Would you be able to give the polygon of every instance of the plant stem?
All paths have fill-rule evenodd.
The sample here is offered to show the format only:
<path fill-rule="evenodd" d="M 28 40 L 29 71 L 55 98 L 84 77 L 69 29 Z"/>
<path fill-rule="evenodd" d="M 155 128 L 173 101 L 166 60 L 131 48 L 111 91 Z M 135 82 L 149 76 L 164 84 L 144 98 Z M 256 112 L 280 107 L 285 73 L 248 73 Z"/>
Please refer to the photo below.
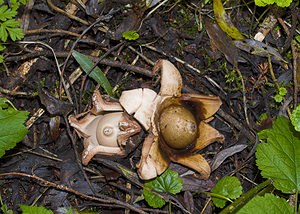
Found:
<path fill-rule="evenodd" d="M 220 214 L 234 213 L 238 211 L 240 208 L 248 202 L 255 196 L 259 194 L 263 194 L 272 190 L 273 188 L 274 187 L 270 184 L 272 183 L 270 179 L 267 180 L 253 188 L 236 200 L 221 211 Z M 272 189 L 269 189 L 270 188 Z"/>
<path fill-rule="evenodd" d="M 277 90 L 278 92 L 280 89 L 280 85 L 278 83 L 273 70 L 271 59 L 270 55 L 268 55 L 268 63 L 270 72 L 272 79 L 273 80 Z M 286 108 L 287 113 L 290 119 L 291 115 L 291 111 L 288 105 Z M 283 100 L 285 103 L 285 99 L 283 96 Z"/>

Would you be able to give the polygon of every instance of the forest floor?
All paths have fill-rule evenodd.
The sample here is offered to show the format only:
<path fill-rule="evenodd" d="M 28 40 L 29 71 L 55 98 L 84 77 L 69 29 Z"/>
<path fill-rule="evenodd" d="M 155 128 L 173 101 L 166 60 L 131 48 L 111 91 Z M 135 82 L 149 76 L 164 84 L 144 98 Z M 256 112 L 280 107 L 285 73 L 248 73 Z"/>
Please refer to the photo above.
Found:
<path fill-rule="evenodd" d="M 293 4 L 285 9 L 274 6 L 256 7 L 253 1 L 226 1 L 225 10 L 235 27 L 244 35 L 246 48 L 221 30 L 215 22 L 212 1 L 173 1 L 166 1 L 158 7 L 147 7 L 140 0 L 116 0 L 99 2 L 91 0 L 81 6 L 78 1 L 40 0 L 33 0 L 20 8 L 19 16 L 25 35 L 22 43 L 15 42 L 7 45 L 0 71 L 0 96 L 9 99 L 17 109 L 30 112 L 29 117 L 33 119 L 26 122 L 29 132 L 19 144 L 0 159 L 0 173 L 11 173 L 1 177 L 0 192 L 3 203 L 15 212 L 20 211 L 18 204 L 45 206 L 57 213 L 63 213 L 70 208 L 98 213 L 128 213 L 133 212 L 144 213 L 217 213 L 221 210 L 214 206 L 208 193 L 222 177 L 229 175 L 233 175 L 240 179 L 245 193 L 263 181 L 255 161 L 255 149 L 258 142 L 257 133 L 261 130 L 271 127 L 273 120 L 279 115 L 288 116 L 290 106 L 297 106 L 297 88 L 295 84 L 299 78 L 299 39 L 299 8 Z M 73 50 L 90 57 L 105 74 L 113 90 L 112 95 L 117 100 L 123 91 L 138 88 L 150 88 L 159 93 L 160 88 L 159 78 L 151 73 L 156 60 L 167 59 L 177 67 L 183 79 L 183 93 L 191 93 L 218 96 L 222 101 L 222 105 L 209 124 L 221 133 L 225 139 L 223 143 L 214 142 L 200 152 L 212 167 L 212 171 L 208 179 L 203 179 L 184 166 L 172 162 L 169 168 L 179 173 L 183 181 L 183 188 L 179 194 L 163 196 L 172 203 L 159 209 L 152 208 L 145 200 L 138 200 L 142 193 L 144 181 L 138 179 L 136 165 L 141 157 L 142 143 L 148 132 L 144 130 L 133 139 L 138 142 L 135 150 L 121 158 L 96 155 L 86 167 L 81 164 L 81 156 L 83 149 L 83 141 L 69 124 L 67 117 L 88 111 L 91 107 L 91 99 L 94 89 L 99 87 L 96 81 L 81 70 L 79 65 L 72 55 Z M 140 38 L 123 38 L 123 32 L 136 31 Z M 260 31 L 264 37 L 262 44 L 255 42 L 254 38 Z M 64 84 L 68 84 L 68 94 L 64 92 Z M 101 85 L 99 89 L 103 95 L 107 93 Z M 121 169 L 128 169 L 133 175 L 127 174 Z M 287 91 L 280 95 L 280 90 Z"/>

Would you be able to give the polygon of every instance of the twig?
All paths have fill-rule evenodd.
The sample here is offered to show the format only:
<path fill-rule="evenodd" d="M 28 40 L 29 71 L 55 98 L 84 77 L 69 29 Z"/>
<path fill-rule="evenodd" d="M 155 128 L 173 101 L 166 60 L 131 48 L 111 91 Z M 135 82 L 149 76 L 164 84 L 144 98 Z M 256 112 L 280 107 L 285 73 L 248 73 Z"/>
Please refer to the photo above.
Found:
<path fill-rule="evenodd" d="M 118 62 L 106 59 L 102 59 L 100 63 L 98 64 L 101 64 L 117 68 L 121 68 L 123 70 L 129 71 L 143 75 L 148 77 L 152 77 L 152 73 L 150 70 L 140 67 L 127 64 L 123 62 Z M 42 52 L 38 52 L 26 54 L 21 57 L 19 56 L 12 56 L 5 58 L 5 61 L 8 62 L 17 61 L 26 60 L 30 58 L 39 57 L 37 56 L 51 57 L 52 55 L 52 53 L 48 51 L 44 51 Z M 68 53 L 69 52 L 56 52 L 56 56 L 62 58 L 67 57 Z M 90 56 L 88 57 L 95 62 L 99 59 L 98 57 Z"/>
<path fill-rule="evenodd" d="M 145 212 L 129 204 L 104 195 L 101 195 L 102 198 L 91 196 L 80 192 L 66 186 L 57 184 L 46 180 L 42 178 L 35 175 L 32 175 L 20 172 L 9 172 L 7 173 L 2 173 L 1 172 L 0 177 L 5 177 L 15 175 L 25 177 L 36 180 L 42 183 L 43 185 L 52 187 L 60 190 L 67 191 L 67 192 L 72 193 L 82 198 L 108 204 L 114 204 L 119 205 L 125 208 L 127 208 L 135 212 L 145 214 Z"/>
<path fill-rule="evenodd" d="M 235 69 L 238 73 L 238 74 L 240 77 L 242 85 L 242 89 L 243 101 L 243 106 L 246 122 L 248 126 L 250 124 L 249 121 L 247 110 L 247 105 L 246 92 L 244 80 L 242 74 L 239 69 L 238 66 L 234 66 L 236 67 Z"/>
<path fill-rule="evenodd" d="M 0 93 L 1 93 L 11 96 L 15 96 L 30 97 L 34 97 L 38 96 L 38 93 L 36 92 L 31 93 L 23 92 L 13 91 L 5 89 L 1 87 L 0 88 Z"/>
<path fill-rule="evenodd" d="M 293 75 L 294 93 L 294 106 L 293 106 L 295 109 L 298 104 L 298 86 L 297 75 L 300 75 L 298 74 L 297 73 L 297 67 L 299 67 L 300 63 L 300 57 L 299 50 L 295 41 L 292 41 L 291 46 L 292 53 L 293 59 Z"/>
<path fill-rule="evenodd" d="M 47 0 L 48 5 L 54 10 L 65 15 L 71 19 L 72 19 L 81 23 L 85 25 L 89 25 L 90 24 L 86 21 L 77 17 L 78 16 L 75 16 L 57 7 L 53 4 L 51 0 Z"/>

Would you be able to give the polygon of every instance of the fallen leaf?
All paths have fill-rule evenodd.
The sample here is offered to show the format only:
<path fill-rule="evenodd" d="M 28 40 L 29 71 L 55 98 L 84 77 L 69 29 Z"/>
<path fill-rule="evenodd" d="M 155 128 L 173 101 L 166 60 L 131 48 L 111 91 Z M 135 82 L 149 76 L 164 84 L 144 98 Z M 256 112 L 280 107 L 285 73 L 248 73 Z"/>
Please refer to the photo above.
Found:
<path fill-rule="evenodd" d="M 60 100 L 59 99 L 54 97 L 48 92 L 45 89 L 39 88 L 39 95 L 41 103 L 45 106 L 47 110 L 52 116 L 65 115 L 66 115 L 73 110 L 73 106 L 71 103 Z"/>
<path fill-rule="evenodd" d="M 217 22 L 221 29 L 228 35 L 232 38 L 237 40 L 241 40 L 244 39 L 243 35 L 239 32 L 239 30 L 235 27 L 234 26 L 230 19 L 230 18 L 225 11 L 225 10 L 222 4 L 221 0 L 213 0 L 213 5 L 214 15 Z"/>
<path fill-rule="evenodd" d="M 215 156 L 213 161 L 211 165 L 211 167 L 212 171 L 218 168 L 224 161 L 224 160 L 233 155 L 239 152 L 240 152 L 246 148 L 247 148 L 248 145 L 244 144 L 239 144 L 241 145 L 236 145 L 229 148 L 223 150 L 216 155 Z"/>

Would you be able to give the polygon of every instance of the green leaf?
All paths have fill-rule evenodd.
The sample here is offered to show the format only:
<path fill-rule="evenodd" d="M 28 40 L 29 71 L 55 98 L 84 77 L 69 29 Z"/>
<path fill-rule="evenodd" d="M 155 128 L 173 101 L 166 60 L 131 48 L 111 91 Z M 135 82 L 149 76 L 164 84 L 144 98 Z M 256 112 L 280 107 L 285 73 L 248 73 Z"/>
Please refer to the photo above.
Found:
<path fill-rule="evenodd" d="M 123 38 L 125 38 L 127 40 L 137 40 L 139 38 L 139 34 L 135 31 L 134 30 L 130 31 L 127 31 L 122 33 Z"/>
<path fill-rule="evenodd" d="M 6 47 L 6 46 L 0 43 L 0 51 L 3 51 Z"/>
<path fill-rule="evenodd" d="M 24 38 L 24 34 L 22 29 L 20 28 L 9 28 L 6 30 L 8 30 L 10 37 L 12 41 L 20 40 Z"/>
<path fill-rule="evenodd" d="M 223 6 L 221 0 L 213 0 L 213 5 L 214 15 L 217 22 L 221 29 L 232 38 L 237 40 L 241 40 L 245 38 L 243 36 L 239 31 L 232 23 L 229 16 L 227 15 Z"/>
<path fill-rule="evenodd" d="M 160 208 L 166 204 L 164 203 L 166 203 L 164 199 L 160 197 L 145 189 L 143 189 L 143 194 L 145 199 L 149 205 L 150 206 L 154 208 Z"/>
<path fill-rule="evenodd" d="M 293 211 L 293 207 L 289 205 L 287 201 L 282 198 L 279 197 L 269 193 L 268 193 L 263 196 L 256 196 L 252 199 L 236 213 L 239 214 L 261 214 L 278 213 L 282 214 L 282 213 L 286 214 L 290 214 L 294 213 Z"/>
<path fill-rule="evenodd" d="M 2 23 L 5 27 L 18 27 L 20 24 L 20 22 L 14 19 L 10 19 Z"/>
<path fill-rule="evenodd" d="M 237 177 L 227 176 L 223 178 L 214 186 L 214 187 L 211 192 L 221 196 L 223 196 L 230 199 L 235 199 L 239 197 L 242 193 L 243 188 L 242 187 L 240 182 Z M 223 208 L 225 205 L 227 201 L 227 200 L 217 197 L 212 196 L 212 200 L 214 204 L 218 207 Z"/>
<path fill-rule="evenodd" d="M 258 6 L 262 7 L 268 5 L 274 4 L 275 3 L 280 7 L 287 7 L 291 4 L 292 0 L 254 0 L 255 4 Z"/>
<path fill-rule="evenodd" d="M 108 80 L 104 74 L 97 65 L 89 75 L 92 78 L 99 84 L 101 85 L 108 95 L 112 96 L 112 89 L 110 84 Z M 90 71 L 94 64 L 93 61 L 89 59 L 89 57 L 76 51 L 73 51 L 72 54 L 75 59 L 86 73 Z"/>
<path fill-rule="evenodd" d="M 24 125 L 25 120 L 26 120 L 29 113 L 30 112 L 24 111 L 20 111 L 16 110 L 12 104 L 6 99 L 4 98 L 0 98 L 0 159 L 5 153 L 5 151 L 15 147 L 17 143 L 21 141 L 28 131 Z"/>
<path fill-rule="evenodd" d="M 300 133 L 296 132 L 291 122 L 287 118 L 280 116 L 274 123 L 272 129 L 264 130 L 258 133 L 259 138 L 264 143 L 259 144 L 257 148 L 256 155 L 256 163 L 258 167 L 262 172 L 261 173 L 264 178 L 271 178 L 276 189 L 283 191 L 281 192 L 292 194 L 300 190 Z"/>
<path fill-rule="evenodd" d="M 6 42 L 8 37 L 8 34 L 6 29 L 4 25 L 0 24 L 0 40 L 4 42 Z"/>
<path fill-rule="evenodd" d="M 22 214 L 53 214 L 53 211 L 49 210 L 42 206 L 29 206 L 21 204 L 19 205 L 22 211 Z"/>
<path fill-rule="evenodd" d="M 285 96 L 287 92 L 286 88 L 282 87 L 279 88 L 279 93 L 278 91 L 279 95 L 284 96 Z"/>
<path fill-rule="evenodd" d="M 17 15 L 17 11 L 15 10 L 13 10 L 7 7 L 9 6 L 6 5 L 2 5 L 0 8 L 0 21 L 5 21 L 11 19 L 12 19 Z"/>
<path fill-rule="evenodd" d="M 300 41 L 300 35 L 296 35 L 298 36 L 295 36 L 295 39 L 299 45 Z"/>
<path fill-rule="evenodd" d="M 276 94 L 274 97 L 275 102 L 280 103 L 282 102 L 283 98 L 280 94 Z"/>
<path fill-rule="evenodd" d="M 294 109 L 291 116 L 291 120 L 292 124 L 294 127 L 296 131 L 300 132 L 300 105 L 298 105 L 296 109 Z"/>
<path fill-rule="evenodd" d="M 162 207 L 165 203 L 163 199 L 147 190 L 146 188 L 159 192 L 168 192 L 174 194 L 176 194 L 180 192 L 182 188 L 182 180 L 183 179 L 179 178 L 178 173 L 172 170 L 168 169 L 161 175 L 155 179 L 150 181 L 145 182 L 145 187 L 147 187 L 143 189 L 143 193 L 146 201 L 151 207 L 158 208 Z"/>
<path fill-rule="evenodd" d="M 3 55 L 1 53 L 0 55 L 0 63 L 3 63 L 4 59 Z"/>

